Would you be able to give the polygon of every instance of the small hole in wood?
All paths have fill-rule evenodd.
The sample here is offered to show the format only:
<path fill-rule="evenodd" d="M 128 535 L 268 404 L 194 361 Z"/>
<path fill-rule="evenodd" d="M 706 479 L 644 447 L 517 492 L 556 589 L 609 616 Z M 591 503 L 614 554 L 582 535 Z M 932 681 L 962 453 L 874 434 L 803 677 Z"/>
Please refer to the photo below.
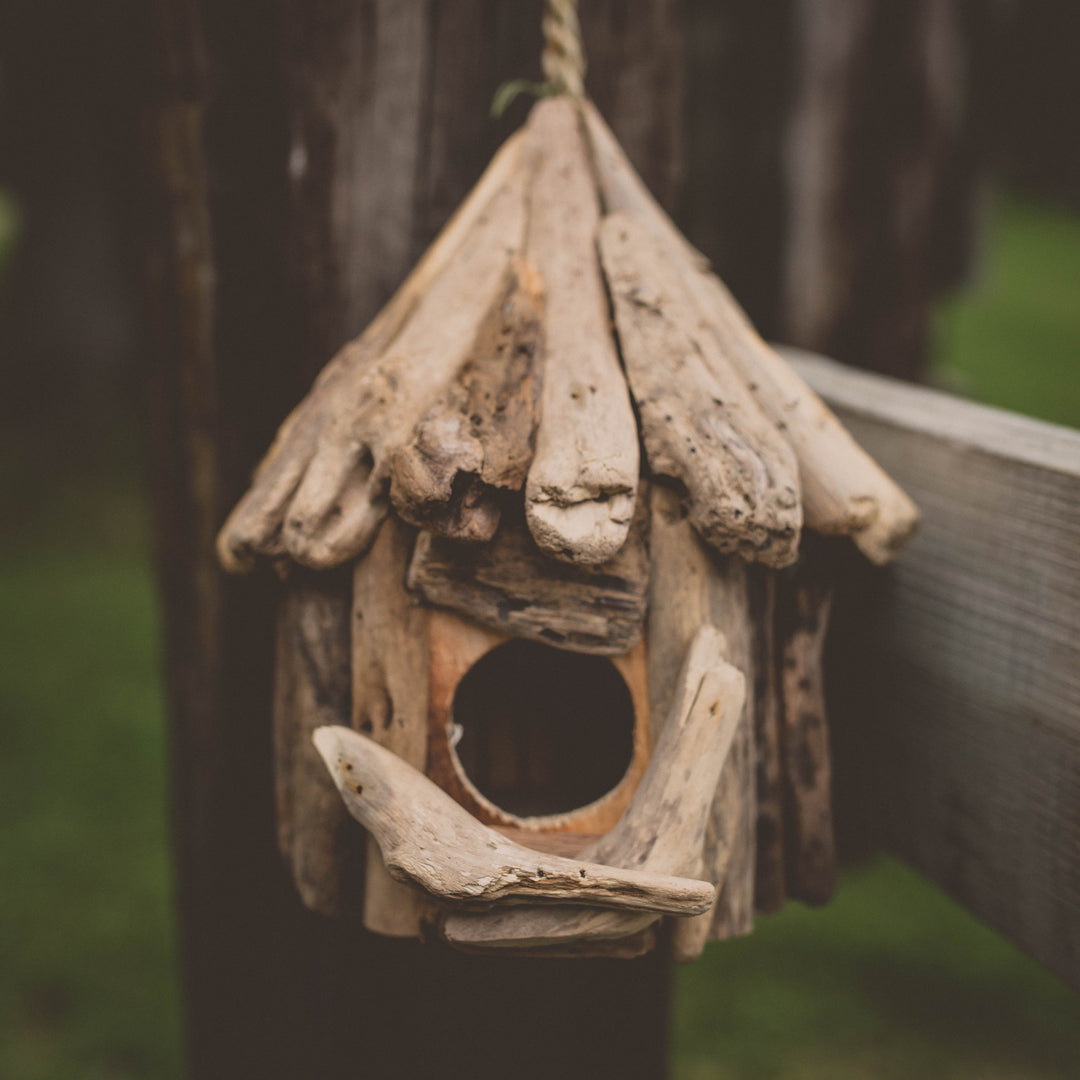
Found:
<path fill-rule="evenodd" d="M 630 766 L 633 754 L 634 707 L 629 689 L 614 665 L 606 658 L 568 652 L 531 641 L 512 640 L 484 655 L 463 677 L 456 690 L 452 710 L 453 721 L 463 732 L 455 749 L 464 772 L 477 790 L 499 808 L 520 818 L 565 813 L 590 804 L 618 786 Z"/>

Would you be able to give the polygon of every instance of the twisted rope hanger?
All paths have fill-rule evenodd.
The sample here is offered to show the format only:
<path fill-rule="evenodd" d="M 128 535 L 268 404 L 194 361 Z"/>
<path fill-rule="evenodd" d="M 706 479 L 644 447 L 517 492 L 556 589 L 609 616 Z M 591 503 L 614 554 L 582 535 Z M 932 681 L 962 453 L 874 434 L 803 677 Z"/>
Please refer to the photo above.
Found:
<path fill-rule="evenodd" d="M 541 57 L 542 72 L 553 92 L 579 98 L 584 97 L 584 80 L 586 65 L 578 13 L 578 0 L 545 0 L 542 28 L 544 39 L 544 46 Z"/>
<path fill-rule="evenodd" d="M 578 0 L 545 0 L 542 24 L 544 43 L 541 55 L 541 65 L 545 80 L 542 84 L 523 79 L 515 79 L 500 85 L 494 96 L 491 109 L 492 116 L 500 116 L 519 94 L 524 92 L 536 97 L 566 95 L 576 99 L 584 98 L 584 80 L 586 65 L 578 14 Z"/>

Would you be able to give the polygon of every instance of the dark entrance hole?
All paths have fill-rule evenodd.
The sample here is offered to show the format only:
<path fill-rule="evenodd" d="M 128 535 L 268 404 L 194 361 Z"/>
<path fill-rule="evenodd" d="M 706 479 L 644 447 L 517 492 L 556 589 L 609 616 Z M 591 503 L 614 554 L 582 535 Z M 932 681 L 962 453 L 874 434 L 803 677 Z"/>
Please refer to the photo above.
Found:
<path fill-rule="evenodd" d="M 628 687 L 612 663 L 605 658 L 572 653 L 524 640 L 514 640 L 499 646 L 481 658 L 460 681 L 453 702 L 453 721 L 462 729 L 456 751 L 465 773 L 478 791 L 498 807 L 520 818 L 563 813 L 582 807 L 617 787 L 629 768 L 633 754 L 634 706 Z"/>

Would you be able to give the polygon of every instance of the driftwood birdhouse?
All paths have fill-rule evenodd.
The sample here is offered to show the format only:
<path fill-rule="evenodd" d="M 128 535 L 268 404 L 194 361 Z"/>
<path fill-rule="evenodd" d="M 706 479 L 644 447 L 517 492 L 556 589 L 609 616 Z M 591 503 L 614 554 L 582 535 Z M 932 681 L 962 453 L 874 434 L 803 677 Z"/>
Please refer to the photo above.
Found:
<path fill-rule="evenodd" d="M 833 884 L 829 775 L 820 668 L 829 584 L 799 552 L 803 530 L 848 537 L 875 564 L 889 560 L 916 526 L 917 511 L 787 364 L 759 338 L 720 281 L 655 203 L 590 102 L 567 95 L 538 102 L 387 307 L 327 367 L 287 421 L 220 535 L 220 558 L 231 570 L 271 561 L 284 571 L 274 716 L 280 841 L 306 903 L 329 914 L 361 909 L 368 928 L 391 935 L 436 935 L 460 948 L 548 955 L 636 955 L 653 947 L 663 924 L 679 958 L 696 956 L 706 939 L 749 931 L 755 906 L 772 911 L 789 895 L 821 902 Z"/>

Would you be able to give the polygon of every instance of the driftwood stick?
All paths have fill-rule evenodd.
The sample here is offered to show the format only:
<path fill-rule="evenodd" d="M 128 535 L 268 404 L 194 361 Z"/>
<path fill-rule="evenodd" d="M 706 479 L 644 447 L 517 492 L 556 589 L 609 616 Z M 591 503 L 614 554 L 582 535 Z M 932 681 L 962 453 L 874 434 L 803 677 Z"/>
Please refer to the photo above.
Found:
<path fill-rule="evenodd" d="M 682 256 L 690 265 L 705 270 L 709 265 L 708 259 L 689 243 L 656 200 L 630 162 L 617 139 L 591 101 L 581 102 L 581 111 L 589 141 L 592 161 L 605 215 L 623 211 L 655 230 L 658 236 Z"/>
<path fill-rule="evenodd" d="M 779 669 L 776 645 L 776 574 L 764 570 L 751 578 L 751 610 L 753 617 L 753 636 L 755 687 L 754 729 L 757 759 L 756 770 L 757 811 L 756 838 L 755 909 L 762 913 L 775 913 L 783 907 L 786 899 L 783 822 L 784 810 L 784 782 L 781 739 Z"/>
<path fill-rule="evenodd" d="M 599 231 L 599 247 L 612 298 L 625 368 L 641 420 L 642 435 L 651 471 L 679 480 L 688 490 L 690 519 L 705 539 L 721 553 L 734 552 L 776 567 L 790 564 L 797 556 L 801 519 L 797 465 L 792 450 L 764 415 L 707 330 L 702 334 L 700 315 L 684 281 L 684 272 L 647 227 L 623 212 L 606 217 Z"/>
<path fill-rule="evenodd" d="M 305 906 L 323 915 L 337 916 L 359 903 L 364 880 L 363 842 L 352 825 L 310 739 L 319 725 L 347 723 L 350 709 L 348 584 L 338 574 L 324 580 L 301 574 L 290 581 L 279 604 L 273 693 L 274 771 L 278 843 Z"/>
<path fill-rule="evenodd" d="M 410 441 L 396 453 L 392 466 L 391 498 L 400 516 L 441 536 L 459 540 L 486 541 L 496 535 L 505 494 L 523 489 L 533 452 L 540 403 L 542 332 L 542 285 L 539 276 L 523 259 L 516 260 L 504 294 L 500 295 L 486 317 L 466 362 L 448 389 L 418 425 Z"/>
<path fill-rule="evenodd" d="M 640 640 L 645 615 L 649 568 L 648 545 L 648 489 L 639 493 L 635 520 L 627 541 L 613 559 L 596 567 L 552 561 L 539 550 L 520 515 L 505 515 L 497 536 L 490 543 L 466 546 L 421 533 L 409 570 L 408 587 L 427 603 L 449 608 L 498 631 L 582 652 L 616 656 L 630 652 Z"/>
<path fill-rule="evenodd" d="M 375 836 L 392 877 L 417 884 L 441 900 L 481 906 L 508 899 L 572 902 L 653 912 L 696 914 L 711 907 L 716 890 L 708 883 L 683 877 L 630 870 L 543 854 L 522 847 L 482 824 L 421 773 L 367 737 L 342 727 L 323 727 L 312 736 L 351 814 Z"/>
<path fill-rule="evenodd" d="M 420 299 L 441 273 L 501 187 L 519 168 L 525 134 L 521 131 L 505 142 L 462 204 L 386 306 L 357 340 L 346 345 L 321 372 L 308 395 L 282 424 L 273 443 L 255 472 L 253 483 L 228 518 L 218 537 L 218 555 L 223 566 L 233 571 L 251 570 L 257 556 L 283 556 L 281 533 L 286 511 L 305 473 L 338 398 L 355 398 L 356 384 L 397 335 Z"/>
<path fill-rule="evenodd" d="M 788 894 L 813 905 L 828 902 L 835 889 L 836 859 L 831 800 L 831 763 L 825 705 L 823 655 L 833 592 L 825 571 L 814 559 L 807 559 L 797 567 L 792 580 L 782 582 L 780 613 L 783 748 L 786 788 L 785 841 Z"/>
<path fill-rule="evenodd" d="M 695 272 L 688 277 L 719 344 L 755 396 L 762 409 L 791 443 L 799 462 L 806 525 L 819 533 L 850 535 L 866 557 L 879 566 L 894 558 L 917 528 L 920 514 L 912 501 L 851 436 L 835 416 L 781 356 L 763 342 L 728 290 L 714 275 Z"/>
<path fill-rule="evenodd" d="M 805 525 L 824 534 L 851 534 L 863 553 L 875 563 L 885 563 L 895 556 L 917 526 L 919 514 L 912 501 L 855 442 L 840 422 L 785 360 L 762 341 L 741 308 L 718 278 L 709 272 L 707 262 L 686 240 L 650 194 L 593 106 L 586 102 L 583 111 L 594 152 L 593 158 L 607 214 L 623 211 L 637 220 L 671 251 L 725 359 L 733 366 L 764 412 L 792 446 L 798 460 Z"/>
<path fill-rule="evenodd" d="M 639 477 L 639 447 L 635 419 L 611 332 L 607 299 L 594 242 L 599 216 L 597 193 L 575 105 L 567 99 L 547 99 L 533 108 L 528 129 L 541 154 L 531 205 L 527 253 L 543 278 L 546 293 L 544 386 L 535 457 L 526 484 L 527 522 L 540 548 L 555 558 L 594 565 L 610 560 L 623 545 L 630 526 Z"/>
<path fill-rule="evenodd" d="M 352 726 L 418 769 L 424 768 L 427 752 L 428 661 L 427 610 L 412 604 L 404 586 L 404 575 L 415 537 L 415 530 L 390 516 L 367 555 L 356 564 L 353 580 L 352 633 Z M 426 895 L 412 886 L 392 879 L 385 869 L 377 845 L 368 838 L 363 923 L 371 931 L 394 937 L 416 937 L 431 905 Z"/>
<path fill-rule="evenodd" d="M 700 874 L 707 825 L 717 783 L 744 709 L 745 683 L 743 675 L 723 659 L 726 647 L 723 636 L 711 626 L 702 626 L 691 643 L 679 676 L 677 694 L 646 772 L 628 808 L 611 831 L 582 852 L 582 856 L 605 864 L 677 875 Z M 547 946 L 585 940 L 624 938 L 643 931 L 651 917 L 609 912 L 592 912 L 582 909 L 525 907 L 479 915 L 451 914 L 444 923 L 443 934 L 451 943 L 500 947 Z"/>
<path fill-rule="evenodd" d="M 519 251 L 523 240 L 528 169 L 522 169 L 508 177 L 434 283 L 419 300 L 413 313 L 388 349 L 347 394 L 337 395 L 333 414 L 285 516 L 283 535 L 285 547 L 296 561 L 314 568 L 328 568 L 365 552 L 387 512 L 390 465 L 396 451 L 409 440 L 417 423 L 463 364 L 494 301 L 506 291 L 513 254 Z"/>
<path fill-rule="evenodd" d="M 739 557 L 719 557 L 709 549 L 683 515 L 678 494 L 660 487 L 653 491 L 651 544 L 653 564 L 648 625 L 651 716 L 666 708 L 675 692 L 680 653 L 704 622 L 719 627 L 728 642 L 728 661 L 748 673 L 753 673 L 746 565 Z M 714 796 L 704 850 L 704 874 L 720 886 L 716 908 L 708 915 L 678 921 L 673 927 L 673 952 L 684 961 L 699 954 L 707 938 L 750 932 L 752 920 L 754 838 L 746 823 L 755 817 L 751 721 L 753 680 L 748 674 L 748 700 Z"/>

